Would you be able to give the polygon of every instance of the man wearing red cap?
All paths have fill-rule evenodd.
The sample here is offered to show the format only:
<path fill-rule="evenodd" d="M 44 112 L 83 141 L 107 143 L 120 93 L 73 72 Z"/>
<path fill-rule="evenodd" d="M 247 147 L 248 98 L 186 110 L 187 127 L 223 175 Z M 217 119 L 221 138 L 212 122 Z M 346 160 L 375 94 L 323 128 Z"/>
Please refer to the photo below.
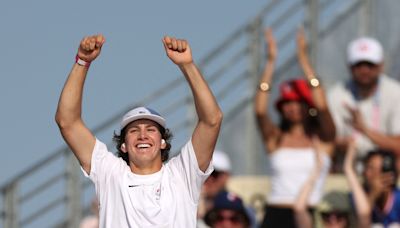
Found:
<path fill-rule="evenodd" d="M 400 84 L 396 81 L 383 74 L 383 67 L 384 53 L 381 45 L 377 40 L 367 37 L 362 37 L 351 42 L 348 47 L 347 52 L 349 68 L 352 78 L 346 82 L 337 85 L 329 92 L 329 101 L 330 109 L 336 125 L 338 138 L 337 143 L 339 150 L 345 151 L 350 138 L 354 139 L 359 158 L 363 156 L 368 152 L 378 147 L 400 153 L 400 107 L 397 103 L 400 96 Z"/>
<path fill-rule="evenodd" d="M 209 87 L 193 61 L 190 47 L 187 41 L 173 38 L 166 36 L 163 40 L 164 47 L 167 55 L 182 71 L 192 91 L 198 120 L 191 138 L 182 149 L 180 154 L 166 162 L 168 156 L 170 135 L 163 117 L 153 110 L 143 107 L 136 108 L 128 112 L 122 119 L 120 133 L 114 136 L 118 148 L 120 159 L 109 152 L 105 144 L 96 138 L 86 126 L 81 117 L 81 110 L 83 87 L 90 63 L 97 58 L 105 41 L 103 35 L 93 35 L 85 38 L 81 41 L 75 63 L 62 91 L 56 115 L 56 121 L 65 140 L 79 161 L 85 174 L 94 182 L 99 203 L 99 227 L 116 227 L 120 228 L 137 227 L 195 227 L 197 208 L 201 187 L 205 180 L 213 170 L 210 164 L 222 120 L 222 113 Z"/>

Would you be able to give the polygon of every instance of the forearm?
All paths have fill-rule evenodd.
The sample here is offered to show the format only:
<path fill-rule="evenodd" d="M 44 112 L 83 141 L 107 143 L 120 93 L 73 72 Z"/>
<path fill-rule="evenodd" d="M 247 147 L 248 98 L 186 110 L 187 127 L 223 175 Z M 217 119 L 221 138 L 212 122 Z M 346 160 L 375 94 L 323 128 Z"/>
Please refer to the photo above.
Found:
<path fill-rule="evenodd" d="M 317 109 L 320 110 L 328 110 L 328 107 L 324 90 L 321 84 L 317 86 L 312 88 L 312 92 L 313 100 Z M 305 77 L 308 82 L 310 82 L 314 79 L 318 77 L 317 76 L 314 70 L 309 61 L 308 57 L 305 53 L 303 54 L 299 54 L 299 62 L 303 71 Z"/>
<path fill-rule="evenodd" d="M 196 110 L 199 120 L 199 121 L 211 126 L 220 126 L 222 119 L 222 111 L 217 103 L 215 98 L 205 80 L 198 69 L 194 63 L 189 63 L 191 64 L 187 64 L 179 66 L 186 78 L 192 91 L 193 96 Z"/>
<path fill-rule="evenodd" d="M 347 181 L 349 184 L 350 188 L 353 193 L 356 210 L 357 217 L 361 222 L 361 218 L 369 218 L 369 216 L 371 212 L 371 205 L 368 199 L 367 195 L 361 185 L 352 167 L 348 165 L 346 167 L 346 164 L 344 169 Z"/>
<path fill-rule="evenodd" d="M 255 111 L 257 115 L 265 115 L 267 111 L 268 105 L 269 95 L 269 91 L 262 91 L 258 86 L 257 88 L 254 100 L 254 105 Z M 259 84 L 265 83 L 269 86 L 268 90 L 272 89 L 271 88 L 271 80 L 275 65 L 275 61 L 271 60 L 266 63 L 266 66 L 260 79 Z"/>
<path fill-rule="evenodd" d="M 312 218 L 309 213 L 308 210 L 308 200 L 311 193 L 315 184 L 316 178 L 317 178 L 317 174 L 313 174 L 310 178 L 304 185 L 299 194 L 295 202 L 294 207 L 295 217 L 296 223 L 299 228 L 309 228 L 313 227 L 312 224 Z"/>
<path fill-rule="evenodd" d="M 198 122 L 192 135 L 192 143 L 200 170 L 205 171 L 209 165 L 216 143 L 222 121 L 222 112 L 217 103 L 215 98 L 212 93 L 205 80 L 193 62 L 192 63 L 179 66 L 185 76 L 192 91 L 195 107 L 198 117 Z"/>
<path fill-rule="evenodd" d="M 60 97 L 56 114 L 56 120 L 58 124 L 61 128 L 69 125 L 76 121 L 81 120 L 81 114 L 82 98 L 83 88 L 88 69 L 89 68 L 85 67 L 75 64 L 72 69 L 65 84 Z"/>
<path fill-rule="evenodd" d="M 327 142 L 334 142 L 336 137 L 336 128 L 332 117 L 329 111 L 330 110 L 319 110 L 318 113 L 318 120 L 320 124 L 320 137 L 322 141 Z"/>
<path fill-rule="evenodd" d="M 254 109 L 256 117 L 258 123 L 257 125 L 262 133 L 263 139 L 266 139 L 272 135 L 275 128 L 275 126 L 272 122 L 269 116 L 268 109 L 268 104 L 270 96 L 270 91 L 263 91 L 258 87 L 257 87 L 254 99 Z M 259 86 L 262 83 L 266 83 L 269 85 L 269 89 L 271 89 L 272 75 L 274 71 L 275 65 L 275 60 L 270 58 L 266 64 L 265 68 L 259 82 Z"/>
<path fill-rule="evenodd" d="M 395 152 L 400 153 L 400 136 L 391 136 L 383 134 L 375 130 L 368 128 L 367 128 L 363 130 L 364 134 L 374 143 L 380 148 L 388 150 Z"/>

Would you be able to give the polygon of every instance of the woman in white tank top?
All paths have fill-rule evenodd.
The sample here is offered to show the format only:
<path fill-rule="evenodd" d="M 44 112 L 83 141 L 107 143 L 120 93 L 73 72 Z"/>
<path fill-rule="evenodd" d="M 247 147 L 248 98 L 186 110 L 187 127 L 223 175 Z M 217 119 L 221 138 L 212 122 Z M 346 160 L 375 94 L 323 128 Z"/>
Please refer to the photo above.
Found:
<path fill-rule="evenodd" d="M 267 202 L 266 214 L 262 227 L 296 227 L 293 215 L 293 205 L 301 188 L 314 169 L 316 162 L 315 150 L 322 151 L 322 164 L 321 175 L 314 188 L 308 204 L 311 209 L 318 203 L 321 197 L 324 181 L 329 172 L 330 158 L 333 152 L 333 145 L 335 137 L 335 127 L 327 105 L 324 92 L 309 62 L 307 54 L 307 47 L 303 30 L 299 30 L 297 37 L 297 51 L 298 59 L 306 78 L 298 78 L 284 82 L 280 88 L 280 97 L 276 103 L 276 107 L 279 112 L 281 120 L 280 125 L 275 125 L 271 120 L 268 113 L 269 92 L 271 88 L 271 81 L 277 54 L 277 48 L 271 30 L 266 30 L 265 36 L 268 47 L 268 59 L 255 96 L 255 113 L 262 139 L 271 163 L 271 173 L 270 180 L 271 188 L 267 197 Z"/>

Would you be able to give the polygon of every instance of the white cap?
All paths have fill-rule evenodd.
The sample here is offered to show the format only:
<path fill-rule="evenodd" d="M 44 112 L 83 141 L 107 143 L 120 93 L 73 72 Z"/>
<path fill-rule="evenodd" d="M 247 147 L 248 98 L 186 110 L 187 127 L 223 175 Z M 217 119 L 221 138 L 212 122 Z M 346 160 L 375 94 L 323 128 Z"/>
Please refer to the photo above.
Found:
<path fill-rule="evenodd" d="M 216 171 L 230 172 L 231 170 L 231 164 L 230 160 L 228 156 L 225 152 L 216 150 L 217 151 L 214 151 L 212 159 L 212 163 Z"/>
<path fill-rule="evenodd" d="M 121 129 L 122 129 L 130 123 L 136 120 L 142 119 L 146 119 L 151 120 L 159 124 L 164 128 L 165 128 L 165 119 L 157 112 L 149 108 L 143 107 L 138 107 L 131 110 L 124 115 L 121 122 Z"/>
<path fill-rule="evenodd" d="M 381 44 L 376 40 L 372 38 L 366 37 L 361 37 L 351 42 L 348 47 L 347 51 L 349 64 L 353 65 L 359 62 L 365 61 L 377 64 L 381 63 L 383 60 L 383 50 Z"/>

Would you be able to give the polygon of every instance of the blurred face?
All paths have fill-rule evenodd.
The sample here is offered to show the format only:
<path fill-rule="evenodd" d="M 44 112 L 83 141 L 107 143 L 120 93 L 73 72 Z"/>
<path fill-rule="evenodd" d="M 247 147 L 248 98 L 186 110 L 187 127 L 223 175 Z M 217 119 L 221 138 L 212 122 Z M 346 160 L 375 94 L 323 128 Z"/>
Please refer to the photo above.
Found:
<path fill-rule="evenodd" d="M 347 214 L 343 212 L 328 212 L 326 213 L 321 213 L 321 214 L 323 225 L 324 228 L 343 228 L 347 227 Z"/>
<path fill-rule="evenodd" d="M 214 197 L 216 194 L 225 189 L 227 182 L 229 178 L 229 173 L 216 170 L 214 170 L 211 174 L 206 180 L 204 184 L 204 190 L 206 195 L 212 197 Z"/>
<path fill-rule="evenodd" d="M 161 134 L 156 123 L 150 120 L 143 119 L 134 121 L 127 126 L 125 138 L 125 148 L 120 147 L 123 152 L 128 153 L 130 166 L 134 165 L 134 168 L 152 170 L 155 172 L 159 170 L 162 166 L 161 155 L 161 149 L 164 149 L 166 145 L 161 143 Z"/>
<path fill-rule="evenodd" d="M 382 173 L 381 171 L 382 163 L 382 157 L 378 156 L 374 156 L 370 158 L 365 165 L 364 172 L 364 176 L 366 179 L 366 181 L 376 179 L 374 178 L 379 178 Z"/>
<path fill-rule="evenodd" d="M 293 123 L 295 123 L 303 121 L 304 114 L 303 116 L 303 114 L 304 112 L 302 103 L 301 103 L 297 101 L 287 101 L 283 103 L 281 107 L 281 112 L 284 118 L 288 120 Z"/>
<path fill-rule="evenodd" d="M 247 228 L 246 223 L 244 217 L 240 213 L 230 210 L 220 210 L 217 215 L 216 219 L 212 226 L 212 228 Z"/>
<path fill-rule="evenodd" d="M 366 88 L 367 89 L 372 87 L 377 84 L 378 78 L 379 76 L 382 71 L 383 65 L 381 64 L 375 64 L 368 62 L 360 62 L 350 66 L 351 73 L 356 84 L 362 88 Z"/>

